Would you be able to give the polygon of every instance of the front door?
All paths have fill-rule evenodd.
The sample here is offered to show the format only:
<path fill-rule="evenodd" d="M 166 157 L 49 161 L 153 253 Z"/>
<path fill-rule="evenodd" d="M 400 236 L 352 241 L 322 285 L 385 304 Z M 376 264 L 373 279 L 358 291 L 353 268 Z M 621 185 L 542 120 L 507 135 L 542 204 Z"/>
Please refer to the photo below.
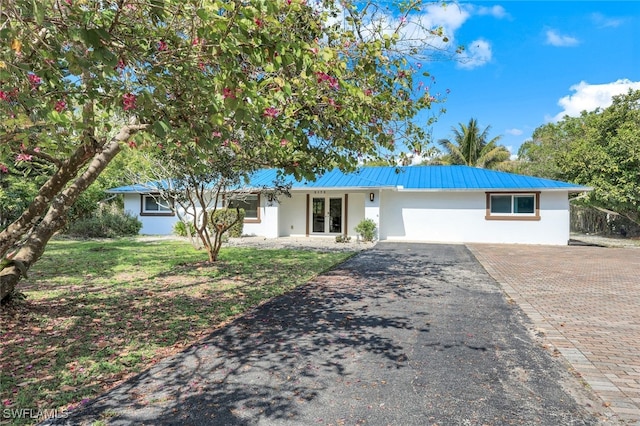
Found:
<path fill-rule="evenodd" d="M 335 234 L 342 234 L 342 204 L 343 206 L 342 198 L 336 197 L 314 197 L 312 200 L 312 232 L 318 234 L 324 234 L 328 233 Z"/>

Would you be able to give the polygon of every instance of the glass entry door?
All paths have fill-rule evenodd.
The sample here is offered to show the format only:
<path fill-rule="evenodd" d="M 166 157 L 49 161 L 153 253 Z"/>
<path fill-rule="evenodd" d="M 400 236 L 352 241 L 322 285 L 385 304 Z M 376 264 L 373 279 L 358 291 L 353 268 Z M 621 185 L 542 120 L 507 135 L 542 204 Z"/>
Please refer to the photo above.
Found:
<path fill-rule="evenodd" d="M 342 234 L 342 198 L 336 198 L 314 197 L 312 200 L 312 233 L 327 233 Z"/>

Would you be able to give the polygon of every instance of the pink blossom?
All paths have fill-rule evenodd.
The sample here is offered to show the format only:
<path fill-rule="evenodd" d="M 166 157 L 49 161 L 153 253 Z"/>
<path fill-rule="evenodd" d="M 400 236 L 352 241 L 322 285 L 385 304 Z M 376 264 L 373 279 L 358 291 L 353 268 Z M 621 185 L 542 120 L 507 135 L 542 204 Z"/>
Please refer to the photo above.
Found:
<path fill-rule="evenodd" d="M 229 98 L 234 99 L 236 98 L 233 90 L 229 88 L 224 88 L 223 91 L 223 98 L 225 99 Z"/>
<path fill-rule="evenodd" d="M 311 52 L 315 55 L 317 55 L 319 51 L 320 50 L 316 47 L 312 47 L 314 48 L 311 48 Z"/>
<path fill-rule="evenodd" d="M 212 137 L 221 137 L 222 135 L 222 133 L 218 131 L 214 131 L 213 133 L 212 131 Z"/>
<path fill-rule="evenodd" d="M 137 146 L 136 142 L 132 141 L 129 141 L 128 144 L 129 147 L 132 148 L 136 148 Z"/>
<path fill-rule="evenodd" d="M 164 51 L 168 49 L 168 46 L 166 42 L 162 40 L 161 39 L 158 43 L 158 50 L 160 51 Z"/>
<path fill-rule="evenodd" d="M 407 18 L 404 16 L 403 15 L 400 19 L 400 23 L 403 24 L 405 24 L 407 22 Z"/>
<path fill-rule="evenodd" d="M 21 153 L 16 156 L 16 161 L 31 161 L 32 159 L 32 155 L 23 153 Z"/>
<path fill-rule="evenodd" d="M 256 18 L 254 21 L 256 25 L 260 28 L 263 26 L 263 21 L 260 19 Z"/>
<path fill-rule="evenodd" d="M 203 62 L 199 62 L 198 65 L 199 69 L 204 72 L 206 68 L 206 64 Z"/>
<path fill-rule="evenodd" d="M 136 107 L 136 99 L 137 99 L 136 95 L 131 93 L 128 93 L 123 95 L 123 106 L 125 111 L 135 109 Z"/>
<path fill-rule="evenodd" d="M 72 0 L 65 0 L 65 2 L 68 6 L 72 6 Z"/>
<path fill-rule="evenodd" d="M 265 109 L 263 115 L 267 117 L 273 118 L 277 118 L 277 117 L 280 113 L 281 112 L 277 109 L 273 107 L 269 107 Z"/>
<path fill-rule="evenodd" d="M 40 147 L 35 147 L 33 150 L 34 152 L 39 153 L 41 151 Z"/>
<path fill-rule="evenodd" d="M 366 89 L 364 92 L 365 95 L 367 96 L 371 96 L 373 93 L 374 92 L 370 89 Z"/>
<path fill-rule="evenodd" d="M 10 96 L 9 93 L 4 91 L 0 90 L 0 100 L 4 101 L 8 101 L 10 100 Z"/>
<path fill-rule="evenodd" d="M 126 63 L 121 57 L 118 61 L 117 66 L 116 64 L 115 70 L 120 71 L 121 71 L 125 68 L 126 64 Z"/>
<path fill-rule="evenodd" d="M 199 37 L 195 37 L 192 41 L 192 45 L 194 46 L 199 44 L 201 43 L 201 39 Z"/>
<path fill-rule="evenodd" d="M 0 172 L 3 173 L 8 173 L 9 171 L 7 166 L 3 164 L 0 163 Z"/>
<path fill-rule="evenodd" d="M 3 402 L 4 407 L 5 406 L 9 406 L 12 405 L 12 401 L 9 399 L 5 399 Z"/>
<path fill-rule="evenodd" d="M 318 84 L 319 83 L 324 82 L 328 82 L 330 88 L 334 89 L 335 90 L 339 89 L 339 84 L 337 79 L 323 72 L 316 72 Z"/>
<path fill-rule="evenodd" d="M 30 73 L 29 72 L 28 77 L 29 81 L 32 87 L 32 89 L 36 89 L 42 82 L 42 79 L 38 76 L 36 74 Z"/>
<path fill-rule="evenodd" d="M 58 101 L 57 101 L 54 107 L 54 109 L 58 112 L 62 112 L 65 108 L 66 110 L 66 102 L 62 100 Z"/>
<path fill-rule="evenodd" d="M 288 143 L 288 141 L 284 138 L 280 140 L 280 145 L 281 147 L 285 147 Z"/>

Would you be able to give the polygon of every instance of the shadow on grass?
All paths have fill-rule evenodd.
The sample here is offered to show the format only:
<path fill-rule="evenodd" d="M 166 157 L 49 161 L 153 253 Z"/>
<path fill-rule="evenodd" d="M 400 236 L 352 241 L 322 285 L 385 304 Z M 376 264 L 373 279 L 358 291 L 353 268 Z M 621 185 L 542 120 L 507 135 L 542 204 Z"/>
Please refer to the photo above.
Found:
<path fill-rule="evenodd" d="M 202 337 L 204 333 L 266 299 L 289 290 L 346 257 L 347 253 L 336 255 L 300 251 L 276 250 L 266 253 L 253 249 L 224 249 L 220 263 L 199 267 L 184 264 L 201 261 L 207 257 L 184 243 L 117 240 L 113 241 L 59 241 L 50 246 L 27 286 L 33 297 L 23 304 L 1 312 L 0 394 L 3 406 L 20 409 L 37 406 L 44 409 L 59 408 L 97 394 L 130 375 Z"/>
<path fill-rule="evenodd" d="M 429 286 L 417 285 L 410 276 L 418 276 L 423 266 L 406 253 L 403 261 L 382 260 L 373 253 L 365 252 L 351 259 L 346 269 L 340 267 L 317 278 L 311 283 L 261 305 L 177 355 L 164 360 L 154 367 L 90 403 L 82 410 L 72 414 L 66 424 L 103 419 L 118 424 L 215 424 L 236 425 L 255 424 L 258 419 L 269 421 L 298 419 L 307 404 L 312 403 L 335 382 L 354 380 L 359 373 L 353 370 L 355 360 L 364 355 L 379 369 L 394 371 L 407 367 L 407 355 L 397 335 L 403 333 L 429 333 L 429 327 L 415 327 L 415 316 L 428 314 L 416 303 L 434 292 Z"/>

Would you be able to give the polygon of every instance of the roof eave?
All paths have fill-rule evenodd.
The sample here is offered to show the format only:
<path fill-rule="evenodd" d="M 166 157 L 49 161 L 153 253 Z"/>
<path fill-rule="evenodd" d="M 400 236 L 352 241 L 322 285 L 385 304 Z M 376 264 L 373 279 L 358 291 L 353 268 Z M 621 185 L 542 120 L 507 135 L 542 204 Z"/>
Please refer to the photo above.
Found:
<path fill-rule="evenodd" d="M 528 188 L 493 188 L 489 187 L 483 188 L 408 188 L 396 187 L 398 188 L 393 188 L 399 192 L 521 192 L 525 191 L 532 192 L 569 192 L 573 193 L 578 192 L 586 192 L 594 190 L 590 187 L 583 187 L 575 188 L 577 187 L 561 188 L 550 188 L 546 187 L 538 188 L 534 187 Z"/>

